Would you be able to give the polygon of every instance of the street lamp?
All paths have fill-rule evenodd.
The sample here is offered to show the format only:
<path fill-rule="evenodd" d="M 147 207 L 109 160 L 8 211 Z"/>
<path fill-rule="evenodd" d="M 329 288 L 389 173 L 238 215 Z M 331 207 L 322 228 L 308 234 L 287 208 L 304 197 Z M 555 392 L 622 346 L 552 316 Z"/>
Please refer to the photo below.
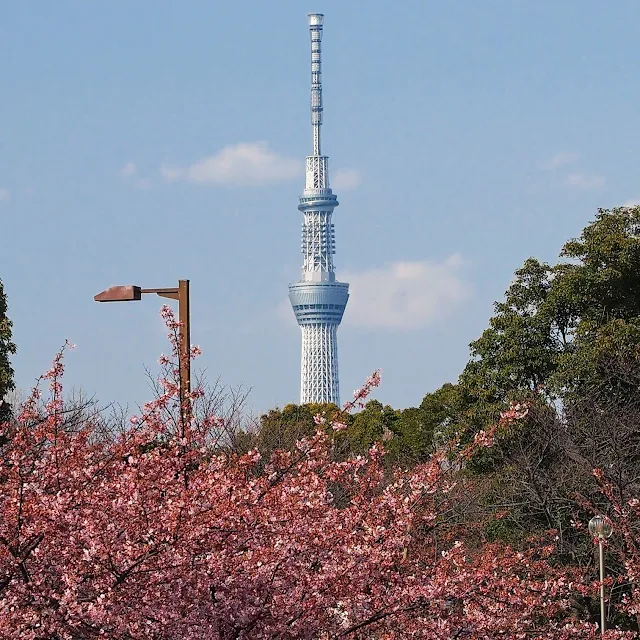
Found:
<path fill-rule="evenodd" d="M 189 280 L 179 280 L 178 287 L 151 289 L 143 289 L 134 285 L 113 286 L 94 296 L 94 300 L 100 302 L 135 301 L 141 300 L 141 294 L 156 294 L 162 297 L 178 300 L 178 310 L 179 320 L 181 324 L 179 332 L 180 337 L 179 344 L 179 364 L 181 395 L 183 406 L 189 408 L 188 395 L 191 389 L 190 364 L 190 313 L 189 290 Z"/>
<path fill-rule="evenodd" d="M 601 634 L 604 634 L 606 627 L 605 604 L 604 575 L 604 561 L 603 540 L 610 537 L 613 532 L 612 526 L 604 516 L 597 515 L 589 521 L 588 527 L 591 535 L 598 538 L 599 548 L 600 582 L 600 598 L 601 620 Z"/>

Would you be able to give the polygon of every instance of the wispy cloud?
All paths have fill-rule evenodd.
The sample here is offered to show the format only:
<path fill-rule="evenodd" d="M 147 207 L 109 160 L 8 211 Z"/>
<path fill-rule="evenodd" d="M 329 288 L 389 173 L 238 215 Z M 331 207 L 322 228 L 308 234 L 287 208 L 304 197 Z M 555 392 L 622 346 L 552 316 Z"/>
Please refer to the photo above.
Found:
<path fill-rule="evenodd" d="M 572 173 L 567 176 L 566 183 L 569 187 L 585 190 L 602 188 L 605 184 L 606 180 L 604 176 L 595 174 L 591 175 L 579 172 Z"/>
<path fill-rule="evenodd" d="M 134 176 L 137 172 L 137 166 L 135 162 L 129 161 L 124 165 L 120 171 L 120 175 L 124 178 L 128 178 Z"/>
<path fill-rule="evenodd" d="M 356 169 L 340 169 L 336 171 L 331 179 L 331 185 L 334 190 L 346 191 L 356 189 L 361 183 L 361 175 Z"/>
<path fill-rule="evenodd" d="M 0 186 L 0 202 L 6 202 L 10 200 L 12 195 L 10 190 L 6 188 L 1 188 Z"/>
<path fill-rule="evenodd" d="M 579 159 L 579 155 L 574 152 L 559 152 L 544 162 L 541 165 L 544 170 L 554 170 L 565 167 L 574 163 Z"/>
<path fill-rule="evenodd" d="M 463 260 L 455 254 L 441 262 L 421 261 L 392 263 L 383 267 L 348 273 L 340 273 L 340 280 L 349 283 L 351 295 L 344 319 L 345 325 L 393 330 L 409 330 L 422 328 L 437 319 L 446 316 L 468 296 L 468 288 L 459 275 Z"/>
<path fill-rule="evenodd" d="M 599 189 L 605 186 L 606 180 L 605 176 L 597 174 L 591 174 L 575 170 L 567 174 L 562 178 L 564 185 L 574 189 L 586 190 L 593 189 Z M 575 165 L 580 157 L 577 153 L 563 151 L 556 154 L 541 164 L 541 169 L 549 171 L 557 171 L 561 169 L 565 169 L 571 165 Z"/>
<path fill-rule="evenodd" d="M 151 188 L 152 184 L 152 180 L 148 177 L 139 176 L 138 172 L 138 168 L 135 162 L 129 160 L 121 169 L 119 173 L 122 178 L 132 184 L 137 188 L 145 190 Z"/>
<path fill-rule="evenodd" d="M 623 207 L 635 207 L 640 206 L 640 199 L 632 199 L 627 201 L 622 204 Z"/>
<path fill-rule="evenodd" d="M 168 181 L 181 180 L 194 183 L 236 186 L 258 186 L 290 180 L 301 176 L 303 165 L 299 160 L 280 155 L 270 150 L 266 142 L 256 142 L 252 143 L 241 143 L 225 147 L 215 155 L 205 157 L 186 167 L 179 167 L 163 165 L 160 169 L 161 176 Z"/>

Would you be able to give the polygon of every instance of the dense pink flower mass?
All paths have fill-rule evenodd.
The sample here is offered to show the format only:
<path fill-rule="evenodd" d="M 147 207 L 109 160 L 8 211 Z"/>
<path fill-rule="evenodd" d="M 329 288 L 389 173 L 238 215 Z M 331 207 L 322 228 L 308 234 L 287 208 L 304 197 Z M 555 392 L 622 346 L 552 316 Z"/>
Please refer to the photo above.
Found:
<path fill-rule="evenodd" d="M 254 450 L 241 457 L 211 449 L 208 429 L 220 420 L 212 416 L 180 425 L 168 417 L 179 390 L 175 384 L 165 383 L 166 392 L 132 420 L 128 432 L 109 442 L 96 439 L 90 421 L 78 430 L 63 429 L 65 410 L 60 383 L 63 367 L 61 354 L 45 377 L 50 385 L 50 398 L 42 409 L 35 392 L 15 421 L 1 427 L 7 440 L 0 453 L 0 639 L 41 640 L 108 638 L 116 640 L 195 640 L 243 638 L 403 638 L 440 639 L 546 638 L 559 640 L 596 638 L 595 627 L 572 621 L 567 612 L 569 594 L 584 591 L 579 576 L 553 570 L 548 560 L 553 547 L 544 545 L 523 553 L 491 546 L 472 552 L 453 539 L 444 552 L 434 545 L 437 523 L 449 506 L 449 466 L 438 455 L 409 473 L 384 473 L 381 446 L 372 447 L 369 456 L 342 461 L 332 460 L 330 439 L 324 431 L 298 443 L 296 452 L 277 452 L 267 462 Z M 377 374 L 368 381 L 369 388 L 379 383 Z M 486 437 L 473 446 L 487 446 Z"/>

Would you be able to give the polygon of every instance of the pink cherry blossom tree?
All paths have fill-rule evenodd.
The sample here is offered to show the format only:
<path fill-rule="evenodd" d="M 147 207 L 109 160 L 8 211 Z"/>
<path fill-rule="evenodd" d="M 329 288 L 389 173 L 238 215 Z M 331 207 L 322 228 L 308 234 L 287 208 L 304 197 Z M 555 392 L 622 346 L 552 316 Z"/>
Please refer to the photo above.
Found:
<path fill-rule="evenodd" d="M 163 360 L 166 371 L 160 395 L 131 420 L 130 428 L 112 441 L 93 439 L 91 421 L 72 431 L 64 429 L 65 400 L 62 393 L 63 351 L 42 381 L 50 387 L 43 405 L 37 387 L 14 421 L 2 425 L 0 485 L 0 637 L 7 640 L 137 640 L 398 638 L 544 638 L 562 640 L 596 638 L 596 628 L 570 617 L 569 598 L 573 592 L 590 592 L 579 572 L 553 567 L 553 543 L 540 544 L 523 551 L 491 545 L 471 552 L 452 536 L 444 552 L 433 538 L 451 498 L 455 471 L 476 448 L 491 444 L 491 433 L 482 434 L 451 463 L 442 452 L 408 473 L 384 471 L 382 445 L 373 446 L 368 455 L 337 462 L 332 456 L 330 432 L 320 426 L 314 437 L 300 441 L 293 452 L 277 451 L 265 462 L 255 450 L 239 457 L 218 447 L 210 434 L 220 427 L 220 418 L 196 411 L 203 390 L 195 389 L 189 398 L 195 410 L 184 413 L 174 377 L 177 341 L 173 340 L 174 355 Z M 352 402 L 357 406 L 380 381 L 375 373 Z M 176 322 L 166 309 L 162 311 L 173 336 Z M 501 419 L 518 419 L 518 408 Z M 337 488 L 347 500 L 333 500 Z M 608 637 L 628 637 L 613 631 Z"/>

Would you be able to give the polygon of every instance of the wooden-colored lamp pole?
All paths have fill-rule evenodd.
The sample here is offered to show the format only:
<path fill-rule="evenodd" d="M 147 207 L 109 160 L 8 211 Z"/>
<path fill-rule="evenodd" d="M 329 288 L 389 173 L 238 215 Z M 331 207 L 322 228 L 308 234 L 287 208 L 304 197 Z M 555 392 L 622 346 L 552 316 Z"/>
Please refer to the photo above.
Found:
<path fill-rule="evenodd" d="M 600 606 L 601 616 L 600 633 L 604 634 L 606 630 L 605 586 L 605 571 L 603 543 L 605 539 L 611 537 L 613 530 L 610 523 L 604 516 L 596 515 L 589 521 L 588 526 L 589 531 L 592 536 L 597 537 L 599 545 L 600 592 Z"/>
<path fill-rule="evenodd" d="M 179 356 L 179 364 L 181 395 L 181 402 L 190 414 L 189 394 L 191 390 L 190 321 L 189 280 L 179 280 L 178 287 L 150 289 L 143 289 L 134 285 L 113 286 L 94 296 L 94 300 L 100 302 L 133 301 L 140 301 L 142 294 L 156 294 L 162 297 L 178 300 L 178 315 L 180 323 Z"/>

